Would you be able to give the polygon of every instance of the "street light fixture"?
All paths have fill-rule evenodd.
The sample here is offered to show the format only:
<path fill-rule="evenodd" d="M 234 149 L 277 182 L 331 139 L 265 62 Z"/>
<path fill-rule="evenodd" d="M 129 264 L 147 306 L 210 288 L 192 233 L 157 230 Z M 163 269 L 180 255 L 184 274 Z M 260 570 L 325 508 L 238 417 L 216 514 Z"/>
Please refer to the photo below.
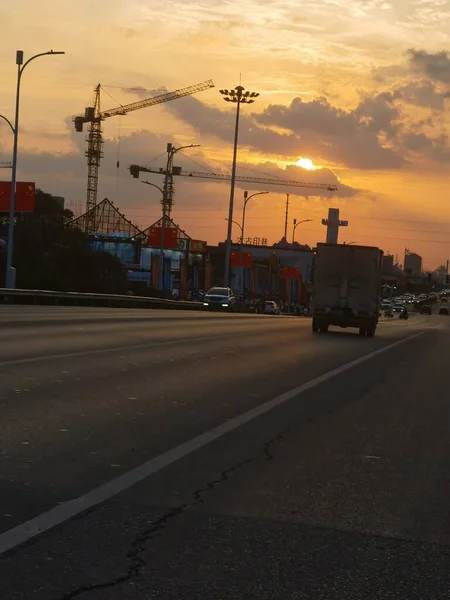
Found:
<path fill-rule="evenodd" d="M 52 50 L 34 55 L 23 64 L 23 50 L 16 50 L 17 80 L 15 108 L 15 116 L 14 127 L 6 117 L 1 117 L 11 126 L 14 136 L 12 163 L 11 191 L 9 217 L 7 253 L 6 264 L 6 277 L 5 288 L 15 288 L 15 271 L 12 265 L 14 227 L 16 188 L 17 163 L 18 145 L 19 121 L 20 88 L 22 75 L 24 70 L 30 62 L 40 57 L 50 55 L 65 54 L 65 52 Z"/>
<path fill-rule="evenodd" d="M 14 128 L 10 120 L 5 116 L 1 114 L 0 113 L 0 118 L 4 120 L 9 126 L 13 134 L 14 134 Z"/>
<path fill-rule="evenodd" d="M 292 245 L 294 243 L 295 237 L 295 233 L 297 226 L 301 224 L 302 223 L 308 222 L 312 222 L 312 219 L 308 219 L 302 220 L 297 222 L 297 219 L 294 219 L 293 222 Z"/>
<path fill-rule="evenodd" d="M 234 195 L 236 172 L 236 166 L 238 139 L 240 108 L 240 104 L 252 104 L 259 95 L 259 93 L 247 91 L 240 85 L 233 90 L 223 89 L 220 92 L 226 102 L 232 102 L 236 104 L 236 117 L 234 139 L 232 169 L 230 192 L 229 209 L 225 256 L 224 287 L 229 287 L 230 279 L 230 269 L 231 243 L 233 215 Z"/>
<path fill-rule="evenodd" d="M 162 195 L 164 194 L 164 190 L 162 188 L 155 184 L 151 182 L 147 181 L 140 182 L 151 186 L 154 187 L 160 191 Z"/>
<path fill-rule="evenodd" d="M 244 192 L 244 202 L 243 206 L 242 223 L 241 229 L 242 233 L 242 240 L 244 237 L 245 219 L 246 207 L 249 200 L 255 196 L 260 195 L 268 194 L 270 192 L 264 191 L 257 192 L 249 196 L 248 197 L 248 192 L 246 189 Z"/>
<path fill-rule="evenodd" d="M 241 231 L 241 244 L 243 244 L 243 232 L 242 227 L 238 222 L 233 220 L 232 223 L 238 226 Z M 229 221 L 227 220 L 229 219 L 225 218 L 226 221 Z"/>

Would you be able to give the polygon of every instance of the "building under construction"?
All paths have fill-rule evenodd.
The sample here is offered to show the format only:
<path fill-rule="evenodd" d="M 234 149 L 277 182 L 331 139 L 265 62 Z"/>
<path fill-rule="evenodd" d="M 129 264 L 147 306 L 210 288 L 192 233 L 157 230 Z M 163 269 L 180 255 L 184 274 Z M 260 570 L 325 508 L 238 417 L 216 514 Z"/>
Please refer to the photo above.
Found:
<path fill-rule="evenodd" d="M 174 296 L 184 299 L 195 297 L 199 290 L 209 287 L 208 266 L 206 262 L 206 241 L 194 240 L 171 219 L 166 219 L 163 255 L 161 251 L 162 218 L 144 229 L 140 229 L 124 216 L 110 200 L 106 198 L 84 214 L 72 221 L 72 226 L 77 227 L 84 231 L 89 227 L 88 237 L 94 249 L 108 252 L 118 258 L 127 271 L 130 288 L 133 292 L 144 294 L 151 292 L 151 296 L 161 292 L 159 283 L 162 268 L 163 270 L 163 296 Z"/>

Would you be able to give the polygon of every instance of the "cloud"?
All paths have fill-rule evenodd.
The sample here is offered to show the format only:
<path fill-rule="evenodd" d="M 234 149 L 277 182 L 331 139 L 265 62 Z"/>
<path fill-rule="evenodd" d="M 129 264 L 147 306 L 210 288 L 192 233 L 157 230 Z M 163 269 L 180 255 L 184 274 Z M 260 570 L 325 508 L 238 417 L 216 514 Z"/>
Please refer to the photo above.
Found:
<path fill-rule="evenodd" d="M 448 51 L 443 51 L 434 53 L 430 53 L 423 50 L 410 49 L 407 53 L 410 66 L 412 70 L 431 79 L 431 80 L 447 84 L 450 84 L 450 57 Z"/>
<path fill-rule="evenodd" d="M 405 164 L 405 159 L 391 148 L 383 146 L 378 139 L 378 133 L 383 125 L 386 132 L 393 130 L 386 117 L 388 104 L 385 100 L 360 105 L 358 110 L 348 111 L 333 106 L 323 97 L 308 102 L 297 96 L 289 105 L 272 104 L 261 112 L 250 115 L 243 114 L 240 121 L 240 144 L 256 152 L 293 158 L 300 156 L 307 156 L 329 161 L 334 164 L 363 169 L 388 169 L 397 168 Z M 171 103 L 169 110 L 202 134 L 215 137 L 232 144 L 234 132 L 234 119 L 230 112 L 213 107 L 207 106 L 195 98 L 186 98 L 183 102 Z M 391 108 L 392 120 L 397 116 L 396 108 Z"/>
<path fill-rule="evenodd" d="M 155 174 L 141 174 L 140 180 L 133 179 L 128 172 L 128 164 L 140 164 L 155 167 L 165 166 L 165 150 L 168 140 L 177 147 L 182 145 L 177 139 L 165 134 L 155 134 L 145 130 L 124 136 L 120 142 L 120 166 L 117 170 L 118 140 L 106 140 L 104 146 L 104 157 L 99 168 L 99 182 L 98 201 L 108 196 L 132 221 L 137 219 L 144 227 L 158 218 L 160 210 L 160 194 L 156 189 L 141 184 L 146 179 L 162 187 L 162 176 Z M 87 171 L 84 136 L 75 134 L 70 129 L 74 144 L 74 151 L 63 154 L 44 152 L 22 151 L 18 154 L 19 180 L 36 182 L 37 187 L 55 195 L 66 197 L 68 206 L 80 212 L 84 211 L 86 199 Z M 176 211 L 191 211 L 200 210 L 226 212 L 229 195 L 229 180 L 216 182 L 207 179 L 180 177 L 175 179 L 175 201 Z M 296 166 L 289 167 L 285 170 L 270 162 L 251 165 L 243 161 L 238 166 L 238 175 L 262 179 L 287 179 L 314 184 L 322 179 L 317 172 L 308 172 Z M 324 190 L 278 185 L 266 185 L 272 194 L 284 194 L 288 192 L 293 196 L 307 197 L 312 196 L 328 199 L 336 196 L 351 197 L 357 195 L 358 191 L 337 181 L 336 175 L 327 169 L 325 183 L 339 183 L 339 192 L 331 193 Z M 178 154 L 176 163 L 184 170 L 223 173 L 229 173 L 229 164 L 214 163 L 199 151 L 189 154 L 201 167 L 194 163 L 186 156 Z M 250 182 L 237 182 L 237 189 L 260 190 L 262 183 Z M 8 152 L 0 149 L 0 162 L 10 160 Z M 10 173 L 5 170 L 5 180 Z"/>

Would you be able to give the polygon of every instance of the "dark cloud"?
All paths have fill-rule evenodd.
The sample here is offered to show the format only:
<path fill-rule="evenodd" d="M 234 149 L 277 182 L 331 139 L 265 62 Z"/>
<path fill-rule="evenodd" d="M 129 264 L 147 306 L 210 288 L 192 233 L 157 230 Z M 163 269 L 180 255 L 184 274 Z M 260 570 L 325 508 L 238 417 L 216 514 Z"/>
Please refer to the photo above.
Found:
<path fill-rule="evenodd" d="M 431 80 L 446 84 L 450 84 L 450 56 L 447 51 L 443 51 L 434 53 L 430 53 L 423 50 L 410 49 L 407 53 L 409 64 L 412 70 L 425 76 Z"/>
<path fill-rule="evenodd" d="M 439 111 L 445 109 L 445 101 L 448 96 L 448 92 L 444 91 L 438 89 L 434 82 L 423 80 L 418 80 L 409 82 L 394 89 L 390 94 L 393 100 L 398 100 L 415 106 L 419 106 Z"/>
<path fill-rule="evenodd" d="M 307 103 L 300 98 L 295 98 L 290 105 L 271 105 L 261 113 L 249 115 L 242 112 L 239 137 L 240 144 L 256 152 L 260 152 L 270 155 L 281 155 L 292 159 L 299 156 L 317 157 L 338 164 L 344 164 L 350 167 L 365 169 L 398 168 L 404 164 L 405 160 L 391 148 L 385 147 L 379 142 L 377 129 L 380 125 L 382 117 L 381 110 L 377 114 L 361 108 L 360 113 L 340 109 L 333 106 L 323 97 Z M 171 104 L 167 108 L 179 118 L 190 125 L 203 135 L 213 136 L 231 144 L 233 140 L 234 130 L 234 122 L 233 113 L 206 105 L 197 99 L 190 97 Z M 397 114 L 394 108 L 392 114 Z"/>

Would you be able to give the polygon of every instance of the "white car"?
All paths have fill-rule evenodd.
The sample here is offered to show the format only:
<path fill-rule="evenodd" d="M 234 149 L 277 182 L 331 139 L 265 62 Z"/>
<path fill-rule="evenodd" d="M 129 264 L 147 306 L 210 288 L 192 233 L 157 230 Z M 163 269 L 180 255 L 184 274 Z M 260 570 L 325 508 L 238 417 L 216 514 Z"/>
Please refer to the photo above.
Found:
<path fill-rule="evenodd" d="M 273 301 L 265 301 L 263 310 L 263 314 L 268 314 L 279 315 L 280 311 L 278 305 Z"/>
<path fill-rule="evenodd" d="M 214 310 L 225 310 L 229 311 L 233 310 L 236 306 L 236 299 L 231 289 L 227 287 L 213 287 L 206 293 L 203 300 L 203 304 L 205 309 Z"/>

